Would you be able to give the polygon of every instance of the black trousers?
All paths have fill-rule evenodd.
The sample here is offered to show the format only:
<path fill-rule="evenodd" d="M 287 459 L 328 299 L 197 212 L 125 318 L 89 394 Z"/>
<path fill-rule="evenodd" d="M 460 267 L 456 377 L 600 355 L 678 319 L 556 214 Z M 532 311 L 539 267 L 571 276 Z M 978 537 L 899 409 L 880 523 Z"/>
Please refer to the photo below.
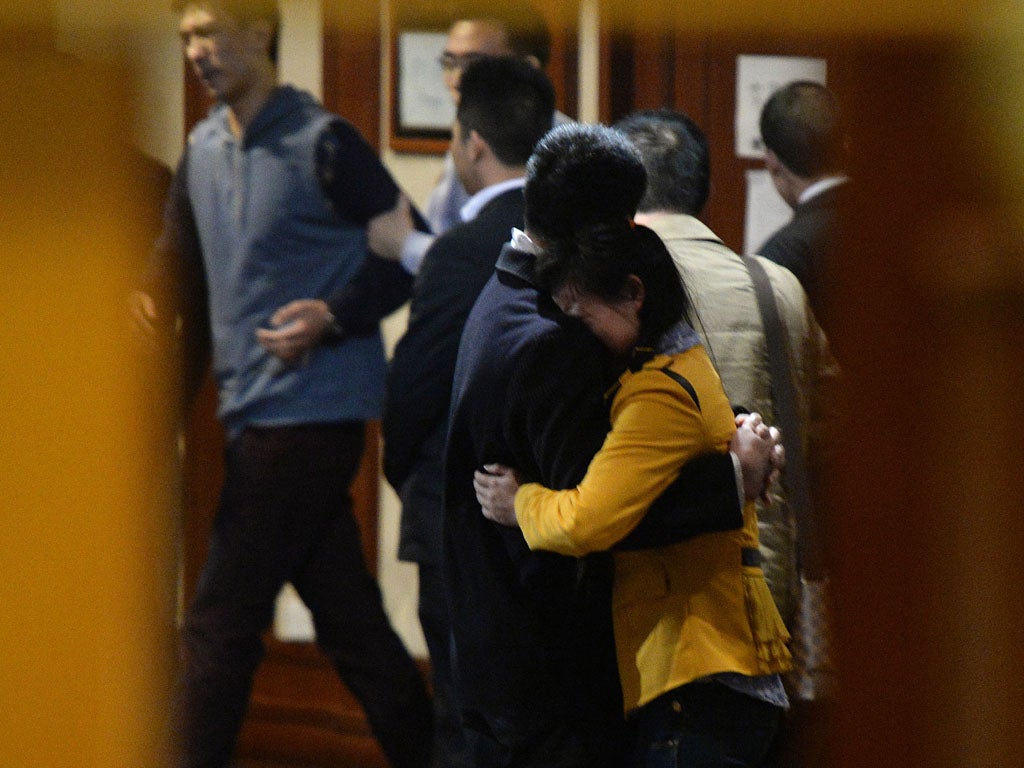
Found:
<path fill-rule="evenodd" d="M 183 633 L 183 673 L 177 711 L 182 767 L 221 768 L 229 764 L 247 707 L 253 676 L 264 652 L 261 636 L 271 623 L 276 595 L 286 581 L 291 582 L 313 615 L 318 642 L 345 684 L 363 705 L 373 732 L 394 768 L 429 765 L 432 735 L 431 708 L 421 674 L 387 620 L 377 582 L 366 568 L 348 489 L 363 452 L 364 424 L 356 423 L 247 429 L 226 448 L 226 477 L 207 559 L 185 621 Z"/>
<path fill-rule="evenodd" d="M 432 687 L 435 718 L 435 737 L 436 765 L 440 768 L 471 768 L 470 758 L 461 719 L 453 670 L 451 626 L 441 567 L 421 562 L 418 566 L 419 587 L 418 614 L 431 661 Z"/>

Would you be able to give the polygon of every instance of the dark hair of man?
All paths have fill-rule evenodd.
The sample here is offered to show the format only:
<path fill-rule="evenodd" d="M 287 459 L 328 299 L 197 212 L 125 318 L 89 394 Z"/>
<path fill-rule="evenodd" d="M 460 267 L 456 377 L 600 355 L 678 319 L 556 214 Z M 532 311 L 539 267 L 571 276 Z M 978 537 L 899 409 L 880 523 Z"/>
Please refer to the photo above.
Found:
<path fill-rule="evenodd" d="M 551 36 L 545 19 L 530 3 L 522 1 L 495 2 L 495 0 L 464 0 L 454 4 L 449 15 L 452 23 L 459 21 L 487 21 L 499 27 L 504 31 L 509 48 L 521 57 L 534 56 L 542 67 L 546 67 L 550 58 Z"/>
<path fill-rule="evenodd" d="M 551 129 L 556 97 L 552 85 L 544 72 L 520 59 L 512 57 L 488 57 L 470 63 L 460 77 L 460 97 L 457 115 L 464 141 L 473 129 L 482 137 L 502 164 L 513 167 L 524 166 L 531 155 L 536 144 Z"/>
<path fill-rule="evenodd" d="M 575 236 L 550 242 L 537 258 L 535 269 L 535 280 L 542 289 L 552 292 L 567 284 L 611 303 L 628 297 L 628 278 L 634 274 L 643 283 L 645 295 L 639 314 L 640 328 L 639 346 L 653 346 L 664 333 L 688 314 L 689 302 L 682 280 L 671 256 L 661 239 L 647 227 L 618 221 L 578 232 Z"/>
<path fill-rule="evenodd" d="M 658 109 L 637 112 L 617 122 L 614 127 L 625 134 L 639 150 L 647 173 L 647 189 L 639 205 L 639 211 L 670 211 L 699 217 L 708 199 L 710 187 L 710 160 L 707 140 L 700 128 L 685 114 L 669 109 Z"/>
<path fill-rule="evenodd" d="M 624 135 L 609 127 L 595 124 L 569 123 L 554 128 L 541 139 L 527 165 L 525 190 L 525 221 L 528 232 L 542 240 L 563 239 L 600 224 L 627 223 L 632 219 L 646 186 L 646 174 L 639 152 Z"/>
<path fill-rule="evenodd" d="M 207 8 L 213 11 L 222 11 L 244 26 L 257 21 L 267 22 L 271 29 L 271 38 L 268 53 L 270 60 L 276 65 L 278 60 L 280 25 L 280 14 L 277 0 L 172 0 L 172 10 L 177 13 L 183 13 L 188 7 Z"/>
<path fill-rule="evenodd" d="M 803 178 L 813 178 L 838 169 L 841 134 L 838 106 L 832 94 L 819 83 L 808 81 L 794 81 L 774 92 L 765 104 L 760 115 L 760 129 L 763 142 L 791 172 Z"/>

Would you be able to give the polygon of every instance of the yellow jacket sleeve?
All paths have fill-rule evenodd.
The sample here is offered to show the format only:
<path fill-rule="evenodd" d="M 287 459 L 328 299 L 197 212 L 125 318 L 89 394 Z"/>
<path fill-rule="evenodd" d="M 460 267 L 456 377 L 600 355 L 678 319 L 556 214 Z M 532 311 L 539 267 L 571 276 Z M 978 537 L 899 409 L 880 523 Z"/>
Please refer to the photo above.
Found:
<path fill-rule="evenodd" d="M 670 485 L 685 462 L 701 453 L 725 449 L 731 434 L 709 435 L 704 417 L 691 397 L 678 383 L 653 366 L 632 374 L 625 374 L 611 409 L 612 427 L 600 451 L 595 455 L 582 482 L 573 490 L 553 491 L 534 483 L 522 485 L 515 498 L 516 515 L 530 549 L 542 549 L 575 556 L 610 548 L 637 525 L 657 497 Z M 700 365 L 692 382 L 700 395 L 707 376 Z M 674 363 L 673 367 L 690 379 L 693 369 Z M 700 347 L 678 357 L 698 354 L 706 360 L 706 353 Z M 708 362 L 707 368 L 720 391 L 717 376 Z"/>

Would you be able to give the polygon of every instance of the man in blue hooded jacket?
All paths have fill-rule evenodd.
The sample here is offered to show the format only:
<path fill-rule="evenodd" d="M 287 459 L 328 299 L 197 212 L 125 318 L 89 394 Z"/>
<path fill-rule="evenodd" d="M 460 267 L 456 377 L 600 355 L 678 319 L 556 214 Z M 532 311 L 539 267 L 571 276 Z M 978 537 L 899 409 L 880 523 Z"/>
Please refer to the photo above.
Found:
<path fill-rule="evenodd" d="M 279 588 L 291 581 L 313 614 L 318 643 L 366 711 L 371 728 L 393 766 L 427 766 L 431 750 L 431 709 L 420 672 L 386 619 L 377 582 L 366 568 L 347 489 L 363 453 L 364 421 L 380 415 L 386 361 L 376 321 L 407 299 L 411 282 L 398 266 L 367 255 L 365 227 L 371 217 L 394 206 L 399 189 L 355 128 L 325 110 L 308 94 L 276 83 L 277 7 L 273 0 L 177 2 L 184 55 L 217 103 L 191 133 L 167 202 L 164 231 L 156 247 L 157 275 L 179 270 L 175 301 L 161 306 L 159 292 L 135 294 L 135 315 L 146 325 L 178 316 L 189 348 L 201 350 L 208 340 L 219 397 L 218 415 L 226 431 L 226 476 L 207 559 L 183 627 L 184 667 L 178 719 L 182 766 L 226 766 L 231 758 Z M 363 290 L 367 299 L 349 313 L 351 292 Z M 204 356 L 196 354 L 193 371 L 202 370 Z"/>

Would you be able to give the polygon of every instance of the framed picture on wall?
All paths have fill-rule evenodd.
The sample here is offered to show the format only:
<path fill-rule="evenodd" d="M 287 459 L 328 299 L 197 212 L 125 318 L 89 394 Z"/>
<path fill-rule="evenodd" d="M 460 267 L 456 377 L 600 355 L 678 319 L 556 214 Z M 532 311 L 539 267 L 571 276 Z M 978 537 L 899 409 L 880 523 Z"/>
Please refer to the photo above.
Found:
<path fill-rule="evenodd" d="M 770 96 L 779 88 L 793 81 L 808 80 L 826 85 L 827 62 L 824 58 L 774 55 L 738 55 L 736 66 L 735 152 L 738 158 L 758 160 L 764 156 L 764 147 L 760 136 L 759 119 L 762 108 Z"/>
<path fill-rule="evenodd" d="M 451 136 L 451 126 L 455 116 L 455 108 L 444 82 L 440 60 L 447 38 L 447 32 L 424 29 L 398 29 L 393 42 L 392 80 L 391 87 L 392 114 L 390 146 L 396 151 L 444 154 Z"/>

